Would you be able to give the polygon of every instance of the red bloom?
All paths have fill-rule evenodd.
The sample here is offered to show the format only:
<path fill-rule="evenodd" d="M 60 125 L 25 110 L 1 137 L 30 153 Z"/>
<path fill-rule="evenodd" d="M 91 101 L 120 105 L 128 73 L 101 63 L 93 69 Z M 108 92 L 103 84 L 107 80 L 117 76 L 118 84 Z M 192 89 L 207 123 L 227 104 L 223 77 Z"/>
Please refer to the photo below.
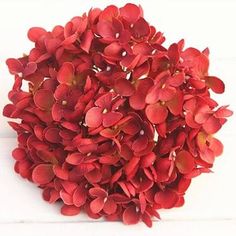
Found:
<path fill-rule="evenodd" d="M 156 210 L 183 206 L 184 196 L 193 178 L 203 173 L 209 173 L 216 157 L 223 153 L 223 144 L 213 136 L 224 124 L 232 113 L 227 106 L 218 107 L 218 103 L 211 98 L 210 89 L 216 93 L 224 93 L 224 83 L 218 78 L 208 74 L 209 62 L 207 49 L 201 52 L 193 48 L 184 49 L 184 39 L 165 48 L 162 44 L 165 40 L 164 36 L 144 19 L 142 7 L 129 3 L 120 8 L 112 5 L 102 10 L 96 8 L 81 16 L 76 16 L 63 26 L 57 26 L 48 31 L 40 27 L 33 27 L 28 32 L 28 37 L 34 44 L 28 55 L 17 59 L 11 58 L 6 61 L 9 71 L 15 78 L 13 87 L 9 94 L 10 103 L 4 107 L 3 115 L 17 120 L 17 122 L 10 121 L 9 125 L 17 132 L 18 147 L 13 150 L 12 155 L 15 160 L 15 171 L 40 187 L 43 191 L 43 198 L 50 203 L 61 202 L 61 213 L 68 216 L 77 215 L 83 210 L 92 218 L 96 219 L 103 216 L 108 220 L 121 220 L 126 224 L 133 224 L 143 221 L 148 227 L 152 227 L 152 217 L 160 218 Z M 22 86 L 26 81 L 29 89 Z"/>
<path fill-rule="evenodd" d="M 112 126 L 118 122 L 123 116 L 122 113 L 114 111 L 118 108 L 117 107 L 113 100 L 112 102 L 113 97 L 112 93 L 106 93 L 98 98 L 95 102 L 96 107 L 93 107 L 88 110 L 86 114 L 85 120 L 86 124 L 90 127 L 95 128 L 100 127 L 98 126 L 103 125 L 103 127 L 108 127 Z"/>
<path fill-rule="evenodd" d="M 90 204 L 90 208 L 92 212 L 96 214 L 100 212 L 102 209 L 107 215 L 113 214 L 115 213 L 117 209 L 117 205 L 115 201 L 113 200 L 112 196 L 109 196 L 106 191 L 101 188 L 91 188 L 89 191 L 90 195 L 95 198 Z"/>

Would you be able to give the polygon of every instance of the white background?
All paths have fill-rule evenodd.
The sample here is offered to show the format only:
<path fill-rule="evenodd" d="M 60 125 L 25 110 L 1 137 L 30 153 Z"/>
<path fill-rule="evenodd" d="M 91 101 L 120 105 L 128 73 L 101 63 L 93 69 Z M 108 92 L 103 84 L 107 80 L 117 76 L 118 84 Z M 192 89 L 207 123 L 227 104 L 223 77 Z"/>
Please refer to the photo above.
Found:
<path fill-rule="evenodd" d="M 225 148 L 224 154 L 215 161 L 214 174 L 203 175 L 194 180 L 186 196 L 186 204 L 183 208 L 160 212 L 163 220 L 159 222 L 154 222 L 153 229 L 148 229 L 143 223 L 133 226 L 125 226 L 118 222 L 93 221 L 83 215 L 72 217 L 64 217 L 59 214 L 59 207 L 55 205 L 50 205 L 42 200 L 41 191 L 32 184 L 23 180 L 13 172 L 14 163 L 11 157 L 11 150 L 16 146 L 15 135 L 7 125 L 7 120 L 1 114 L 0 119 L 0 236 L 16 235 L 20 236 L 45 235 L 98 235 L 108 236 L 129 235 L 179 235 L 183 236 L 200 235 L 236 235 L 236 158 L 235 151 L 236 125 L 235 117 L 231 117 L 221 132 L 217 136 L 224 142 Z M 142 0 L 129 2 L 139 3 L 143 6 L 145 18 L 165 34 L 167 38 L 166 45 L 184 38 L 186 39 L 186 46 L 192 46 L 202 49 L 209 46 L 211 52 L 210 56 L 211 64 L 210 71 L 212 75 L 216 75 L 222 78 L 226 85 L 226 91 L 224 95 L 216 97 L 220 104 L 230 104 L 231 109 L 236 110 L 236 30 L 235 26 L 236 20 L 236 1 L 224 0 L 171 0 Z M 64 24 L 74 16 L 79 15 L 93 7 L 102 7 L 114 3 L 121 7 L 128 1 L 90 0 L 55 0 L 47 1 L 41 0 L 35 1 L 31 0 L 0 0 L 0 111 L 7 102 L 7 93 L 11 88 L 13 79 L 7 71 L 5 60 L 10 57 L 19 57 L 33 46 L 27 39 L 27 29 L 33 26 L 41 26 L 49 30 L 56 24 Z"/>

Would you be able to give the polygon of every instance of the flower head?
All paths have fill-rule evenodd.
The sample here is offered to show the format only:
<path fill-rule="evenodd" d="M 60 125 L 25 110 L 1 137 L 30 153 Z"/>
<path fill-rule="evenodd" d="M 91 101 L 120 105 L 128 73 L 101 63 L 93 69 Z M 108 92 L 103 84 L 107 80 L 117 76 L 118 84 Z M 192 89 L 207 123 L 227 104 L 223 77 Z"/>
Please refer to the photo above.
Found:
<path fill-rule="evenodd" d="M 10 103 L 5 106 L 3 115 L 16 120 L 8 123 L 18 134 L 18 147 L 13 150 L 12 155 L 15 160 L 15 171 L 40 187 L 43 191 L 43 198 L 50 203 L 62 202 L 61 214 L 71 216 L 84 211 L 92 218 L 96 219 L 103 216 L 108 220 L 121 220 L 126 224 L 134 224 L 142 220 L 148 227 L 152 227 L 152 217 L 160 218 L 157 210 L 183 206 L 184 196 L 193 178 L 203 173 L 208 173 L 215 160 L 223 151 L 223 144 L 213 136 L 221 128 L 232 113 L 227 106 L 219 106 L 209 92 L 224 93 L 224 84 L 218 77 L 209 75 L 209 50 L 200 51 L 194 48 L 184 49 L 184 41 L 182 40 L 165 48 L 162 44 L 165 40 L 164 36 L 145 20 L 142 7 L 129 3 L 120 8 L 112 5 L 102 10 L 96 8 L 81 16 L 76 16 L 63 26 L 57 26 L 48 31 L 40 27 L 33 27 L 28 32 L 28 38 L 35 44 L 29 54 L 17 59 L 11 58 L 6 61 L 9 71 L 15 78 L 13 87 L 9 94 Z M 23 82 L 28 82 L 28 89 L 23 88 Z"/>

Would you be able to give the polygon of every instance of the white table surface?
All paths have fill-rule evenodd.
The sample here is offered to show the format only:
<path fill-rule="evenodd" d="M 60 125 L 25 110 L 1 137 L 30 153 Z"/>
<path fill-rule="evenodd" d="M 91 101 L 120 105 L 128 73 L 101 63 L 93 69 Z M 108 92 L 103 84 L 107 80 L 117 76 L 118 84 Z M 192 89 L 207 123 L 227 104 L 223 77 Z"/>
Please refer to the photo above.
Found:
<path fill-rule="evenodd" d="M 179 235 L 183 236 L 200 235 L 236 235 L 236 157 L 235 153 L 236 125 L 235 116 L 230 119 L 217 136 L 223 141 L 225 148 L 223 155 L 216 160 L 213 174 L 205 174 L 195 179 L 186 195 L 186 203 L 183 208 L 161 211 L 162 221 L 154 223 L 151 230 L 141 223 L 133 226 L 126 226 L 118 222 L 106 222 L 102 219 L 95 221 L 82 214 L 74 217 L 67 217 L 60 215 L 58 205 L 51 205 L 43 201 L 40 190 L 31 183 L 20 178 L 13 170 L 14 162 L 11 156 L 11 150 L 16 146 L 15 133 L 7 126 L 7 119 L 0 115 L 0 236 L 6 236 L 15 235 L 19 236 L 76 235 L 128 236 L 137 235 Z M 221 96 L 215 96 L 220 104 L 230 104 L 231 109 L 236 110 L 236 30 L 235 26 L 236 20 L 236 1 L 224 0 L 200 0 L 196 1 L 184 0 L 142 0 L 129 2 L 140 3 L 144 9 L 145 17 L 160 30 L 164 32 L 167 38 L 166 45 L 182 38 L 186 38 L 186 45 L 204 49 L 206 45 L 210 47 L 211 73 L 222 78 L 226 85 L 226 93 Z M 16 57 L 29 50 L 32 44 L 26 40 L 27 29 L 32 26 L 42 26 L 49 30 L 56 24 L 63 24 L 75 15 L 80 15 L 91 7 L 102 7 L 115 2 L 120 6 L 128 1 L 70 0 L 45 1 L 41 0 L 36 1 L 30 0 L 0 0 L 0 33 L 1 37 L 0 44 L 0 111 L 7 102 L 7 93 L 11 86 L 13 81 L 6 68 L 5 61 L 7 57 Z"/>

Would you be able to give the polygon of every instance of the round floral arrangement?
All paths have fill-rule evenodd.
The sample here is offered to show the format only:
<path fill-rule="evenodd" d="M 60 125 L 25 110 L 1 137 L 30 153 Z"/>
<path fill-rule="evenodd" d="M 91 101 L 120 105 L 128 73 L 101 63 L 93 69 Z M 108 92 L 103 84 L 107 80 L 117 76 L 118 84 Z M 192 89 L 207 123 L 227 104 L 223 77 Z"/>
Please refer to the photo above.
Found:
<path fill-rule="evenodd" d="M 223 144 L 213 136 L 220 129 L 232 112 L 225 106 L 219 107 L 216 101 L 211 98 L 210 90 L 216 93 L 224 93 L 224 84 L 218 77 L 208 75 L 209 59 L 209 50 L 200 51 L 194 48 L 184 48 L 184 40 L 171 44 L 167 49 L 162 45 L 165 40 L 163 34 L 159 32 L 144 19 L 142 8 L 133 4 L 127 4 L 123 7 L 109 6 L 103 10 L 92 9 L 86 14 L 72 18 L 64 27 L 59 25 L 54 27 L 51 32 L 39 27 L 33 27 L 28 32 L 28 38 L 35 44 L 29 54 L 17 59 L 9 58 L 7 62 L 10 73 L 14 75 L 15 81 L 9 96 L 11 103 L 5 106 L 3 113 L 7 117 L 16 118 L 19 122 L 9 121 L 10 126 L 18 133 L 18 147 L 11 152 L 15 160 L 15 171 L 25 178 L 33 182 L 43 190 L 43 198 L 50 203 L 62 202 L 61 213 L 65 215 L 76 215 L 82 210 L 95 219 L 103 216 L 108 220 L 122 220 L 126 224 L 134 224 L 141 220 L 148 226 L 152 225 L 152 216 L 159 218 L 158 209 L 164 208 L 181 207 L 184 203 L 184 195 L 190 184 L 192 178 L 210 171 L 216 157 L 222 153 Z"/>

